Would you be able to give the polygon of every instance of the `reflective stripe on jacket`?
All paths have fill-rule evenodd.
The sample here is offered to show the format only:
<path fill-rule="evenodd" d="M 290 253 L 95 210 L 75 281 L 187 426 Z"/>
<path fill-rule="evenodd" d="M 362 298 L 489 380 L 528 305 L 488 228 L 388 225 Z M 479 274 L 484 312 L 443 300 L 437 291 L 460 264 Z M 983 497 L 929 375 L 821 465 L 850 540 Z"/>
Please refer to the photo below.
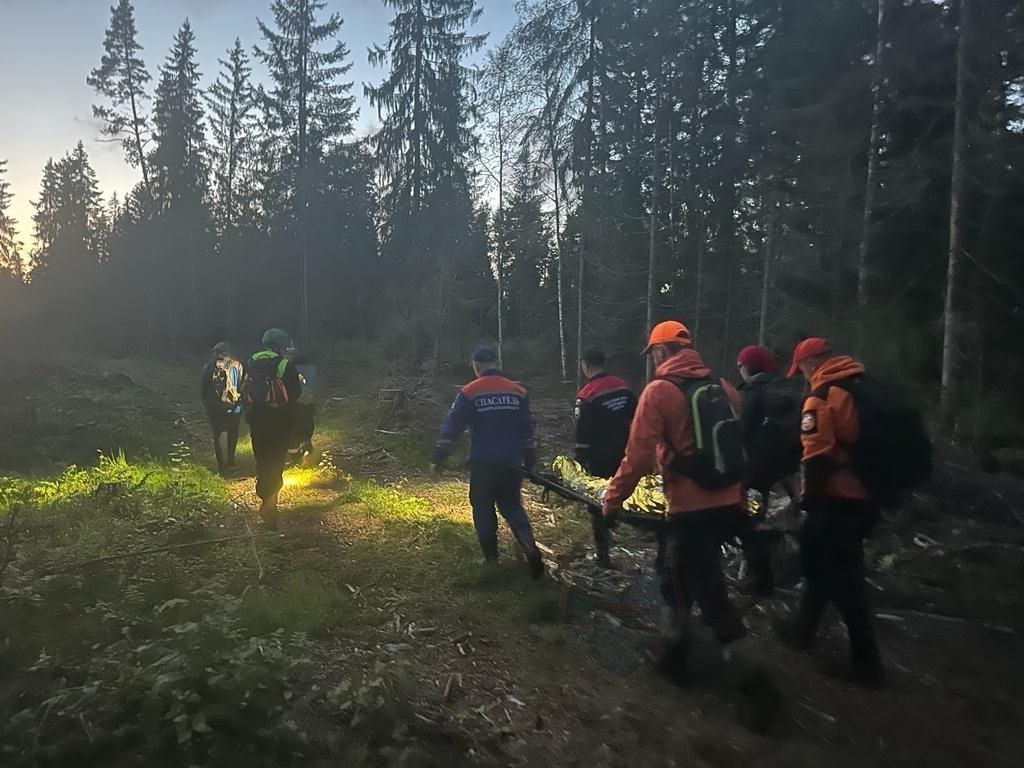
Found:
<path fill-rule="evenodd" d="M 525 389 L 493 369 L 484 372 L 480 377 L 462 387 L 442 425 L 432 458 L 433 463 L 440 463 L 449 456 L 462 433 L 469 427 L 471 442 L 468 459 L 470 463 L 479 462 L 507 464 L 517 466 L 524 462 L 532 462 L 534 453 L 534 426 Z"/>

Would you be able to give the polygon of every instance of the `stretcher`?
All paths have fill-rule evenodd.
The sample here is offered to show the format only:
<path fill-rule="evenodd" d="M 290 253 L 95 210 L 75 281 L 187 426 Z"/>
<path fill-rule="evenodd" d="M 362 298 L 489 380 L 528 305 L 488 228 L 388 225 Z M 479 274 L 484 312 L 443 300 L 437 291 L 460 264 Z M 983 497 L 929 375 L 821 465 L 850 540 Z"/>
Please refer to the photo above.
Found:
<path fill-rule="evenodd" d="M 539 473 L 523 468 L 519 469 L 524 479 L 544 489 L 545 493 L 553 493 L 566 500 L 582 504 L 590 516 L 598 563 L 610 566 L 610 531 L 620 523 L 655 533 L 659 538 L 667 519 L 664 497 L 659 488 L 660 504 L 656 502 L 645 508 L 640 500 L 657 499 L 650 493 L 649 482 L 647 488 L 639 488 L 625 505 L 608 519 L 602 513 L 602 500 L 608 481 L 588 475 L 579 464 L 565 457 L 557 457 L 553 463 L 553 471 L 549 473 Z M 644 478 L 644 481 L 656 481 L 656 478 Z"/>
<path fill-rule="evenodd" d="M 654 475 L 644 476 L 633 493 L 624 503 L 623 507 L 610 518 L 605 518 L 602 513 L 602 502 L 610 481 L 589 475 L 578 463 L 564 456 L 554 458 L 551 472 L 536 472 L 520 468 L 520 472 L 526 480 L 544 489 L 544 493 L 553 493 L 564 499 L 581 504 L 590 515 L 598 562 L 609 565 L 610 531 L 620 522 L 639 529 L 652 532 L 660 537 L 667 522 L 667 501 L 662 489 L 661 477 Z M 775 518 L 779 511 L 788 507 L 790 500 L 776 497 L 773 507 L 780 506 L 775 510 L 763 510 L 768 513 L 768 519 L 757 524 L 752 534 L 774 541 L 794 532 Z M 749 514 L 754 517 L 762 513 L 762 499 L 756 492 L 748 492 L 745 503 Z"/>

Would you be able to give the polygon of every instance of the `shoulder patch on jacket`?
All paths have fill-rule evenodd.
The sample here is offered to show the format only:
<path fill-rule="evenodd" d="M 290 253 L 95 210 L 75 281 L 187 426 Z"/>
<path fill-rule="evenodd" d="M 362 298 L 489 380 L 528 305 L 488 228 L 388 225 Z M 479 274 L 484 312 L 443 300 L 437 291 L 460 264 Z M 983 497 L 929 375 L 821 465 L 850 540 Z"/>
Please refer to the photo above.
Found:
<path fill-rule="evenodd" d="M 801 423 L 801 432 L 804 434 L 812 434 L 817 432 L 817 419 L 815 411 L 805 411 L 802 416 Z"/>

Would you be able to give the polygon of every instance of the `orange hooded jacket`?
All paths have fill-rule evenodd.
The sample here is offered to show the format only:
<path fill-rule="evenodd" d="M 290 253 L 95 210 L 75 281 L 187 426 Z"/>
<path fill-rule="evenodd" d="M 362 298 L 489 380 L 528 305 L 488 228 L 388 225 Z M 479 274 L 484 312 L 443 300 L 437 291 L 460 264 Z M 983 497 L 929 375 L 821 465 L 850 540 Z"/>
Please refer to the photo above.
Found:
<path fill-rule="evenodd" d="M 711 373 L 694 349 L 684 349 L 664 362 L 655 372 L 656 377 L 642 392 L 632 424 L 624 457 L 605 495 L 604 506 L 606 510 L 619 509 L 632 493 L 642 477 L 655 471 L 660 467 L 670 512 L 674 514 L 741 504 L 742 492 L 740 484 L 719 490 L 706 490 L 688 477 L 673 472 L 669 467 L 674 455 L 686 455 L 694 452 L 695 446 L 689 404 L 674 380 L 707 378 Z M 740 397 L 732 386 L 722 381 L 736 412 L 740 410 Z"/>
<path fill-rule="evenodd" d="M 859 437 L 859 422 L 855 404 L 851 395 L 840 386 L 828 387 L 825 397 L 810 395 L 805 401 L 802 412 L 801 439 L 803 450 L 802 484 L 804 497 L 813 499 L 825 497 L 863 500 L 867 495 L 865 488 L 849 466 L 849 449 Z M 828 385 L 862 374 L 865 370 L 863 365 L 850 356 L 837 356 L 826 361 L 811 377 L 810 388 L 812 393 L 817 392 Z"/>

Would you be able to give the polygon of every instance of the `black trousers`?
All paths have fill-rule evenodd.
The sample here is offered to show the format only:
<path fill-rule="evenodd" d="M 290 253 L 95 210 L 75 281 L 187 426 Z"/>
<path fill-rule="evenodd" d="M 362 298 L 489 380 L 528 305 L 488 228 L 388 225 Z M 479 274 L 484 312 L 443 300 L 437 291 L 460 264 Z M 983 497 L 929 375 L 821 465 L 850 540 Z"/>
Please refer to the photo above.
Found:
<path fill-rule="evenodd" d="M 662 595 L 672 609 L 680 626 L 685 626 L 694 604 L 699 605 L 704 623 L 711 628 L 720 642 L 725 643 L 741 638 L 747 633 L 739 616 L 729 599 L 721 564 L 721 550 L 723 542 L 741 534 L 748 524 L 745 510 L 739 507 L 724 507 L 670 515 L 665 535 L 663 563 L 661 567 Z"/>
<path fill-rule="evenodd" d="M 747 566 L 749 578 L 759 592 L 770 593 L 775 585 L 771 559 L 771 537 L 759 533 L 759 527 L 767 521 L 767 516 L 773 485 L 769 484 L 761 487 L 752 486 L 751 490 L 760 496 L 760 508 L 755 516 L 748 514 L 751 524 L 747 527 L 746 535 L 741 538 L 742 549 Z M 779 483 L 792 502 L 795 497 L 795 492 L 789 480 Z"/>
<path fill-rule="evenodd" d="M 235 456 L 238 439 L 241 414 L 237 412 L 232 413 L 217 409 L 207 409 L 207 414 L 213 436 L 215 453 L 219 472 L 235 464 Z M 225 439 L 222 444 L 221 435 L 225 435 Z"/>
<path fill-rule="evenodd" d="M 854 665 L 878 666 L 880 658 L 867 597 L 863 548 L 863 540 L 880 518 L 877 508 L 862 501 L 838 499 L 823 499 L 812 503 L 800 533 L 800 551 L 806 584 L 801 599 L 799 613 L 801 628 L 810 642 L 816 634 L 822 615 L 828 603 L 834 603 L 848 629 L 851 657 Z"/>
<path fill-rule="evenodd" d="M 293 403 L 292 410 L 294 419 L 289 446 L 293 449 L 307 447 L 311 450 L 315 426 L 315 406 L 311 403 Z"/>
<path fill-rule="evenodd" d="M 469 494 L 475 530 L 479 539 L 488 540 L 496 536 L 498 523 L 495 508 L 499 511 L 513 532 L 531 531 L 530 522 L 522 502 L 521 492 L 522 478 L 516 470 L 508 465 L 479 462 L 470 464 L 470 485 Z"/>
<path fill-rule="evenodd" d="M 261 499 L 265 499 L 280 491 L 283 485 L 283 473 L 286 461 L 292 425 L 292 419 L 287 414 L 270 414 L 260 418 L 250 419 L 250 430 L 253 453 L 256 464 L 256 494 Z"/>

